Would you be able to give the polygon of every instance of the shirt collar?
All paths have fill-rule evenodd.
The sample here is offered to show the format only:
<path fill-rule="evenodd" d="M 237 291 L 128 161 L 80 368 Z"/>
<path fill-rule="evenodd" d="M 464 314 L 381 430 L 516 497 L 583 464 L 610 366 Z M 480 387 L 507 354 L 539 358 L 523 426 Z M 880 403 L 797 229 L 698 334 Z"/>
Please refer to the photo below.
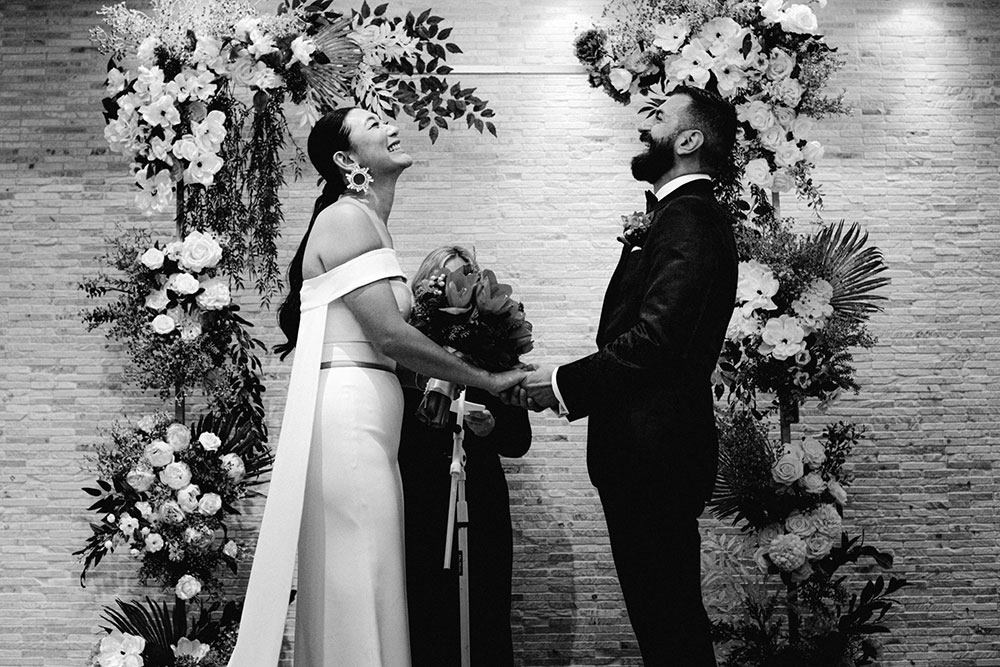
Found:
<path fill-rule="evenodd" d="M 669 181 L 658 190 L 655 193 L 657 200 L 661 201 L 671 193 L 680 187 L 688 183 L 699 180 L 712 180 L 709 175 L 701 173 L 692 173 L 677 177 Z"/>

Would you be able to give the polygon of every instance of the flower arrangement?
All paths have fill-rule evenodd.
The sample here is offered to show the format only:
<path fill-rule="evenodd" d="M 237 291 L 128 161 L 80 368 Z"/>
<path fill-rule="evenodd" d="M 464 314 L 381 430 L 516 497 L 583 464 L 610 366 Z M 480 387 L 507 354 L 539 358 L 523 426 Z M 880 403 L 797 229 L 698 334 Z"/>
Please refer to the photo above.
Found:
<path fill-rule="evenodd" d="M 625 105 L 636 95 L 646 99 L 641 111 L 653 115 L 667 94 L 679 85 L 710 89 L 732 102 L 737 111 L 740 129 L 737 158 L 751 187 L 784 192 L 794 188 L 816 206 L 821 203 L 821 195 L 808 176 L 811 168 L 824 155 L 823 145 L 810 137 L 815 119 L 847 110 L 840 99 L 822 94 L 830 75 L 842 64 L 834 48 L 827 44 L 820 33 L 813 5 L 825 6 L 826 0 L 794 5 L 784 0 L 693 0 L 639 1 L 613 0 L 605 8 L 603 25 L 582 32 L 575 41 L 576 55 L 588 71 L 590 83 Z"/>
<path fill-rule="evenodd" d="M 629 248 L 641 247 L 644 242 L 649 230 L 652 220 L 651 215 L 642 213 L 636 211 L 631 214 L 621 216 L 623 225 L 622 235 L 616 239 Z"/>
<path fill-rule="evenodd" d="M 135 423 L 119 421 L 110 430 L 110 443 L 97 449 L 98 486 L 83 489 L 97 500 L 88 508 L 100 515 L 85 546 L 75 553 L 84 559 L 81 583 L 91 566 L 96 566 L 108 554 L 121 547 L 142 562 L 139 573 L 142 582 L 152 579 L 172 589 L 177 599 L 188 600 L 217 586 L 214 571 L 223 564 L 235 571 L 244 548 L 227 537 L 227 516 L 237 514 L 236 504 L 246 496 L 258 477 L 267 472 L 273 456 L 254 436 L 251 425 L 240 419 L 221 419 L 211 414 L 203 417 L 193 429 L 160 413 L 142 418 Z"/>
<path fill-rule="evenodd" d="M 785 225 L 743 242 L 743 253 L 755 258 L 740 262 L 736 302 L 715 379 L 718 398 L 729 388 L 731 398 L 755 406 L 757 391 L 775 393 L 782 407 L 793 411 L 808 398 L 817 398 L 822 410 L 845 389 L 857 389 L 849 350 L 855 347 L 871 347 L 875 341 L 866 328 L 871 313 L 879 311 L 878 300 L 884 298 L 872 292 L 888 283 L 888 278 L 878 275 L 886 269 L 879 249 L 866 246 L 867 237 L 856 224 L 845 229 L 842 222 L 809 235 L 795 234 Z"/>
<path fill-rule="evenodd" d="M 511 298 L 512 286 L 499 283 L 491 270 L 474 270 L 469 266 L 451 271 L 439 268 L 416 286 L 410 320 L 415 327 L 437 343 L 455 351 L 475 365 L 490 371 L 503 371 L 515 368 L 520 363 L 520 356 L 532 350 L 532 325 L 525 317 L 523 304 Z M 445 383 L 432 379 L 428 383 L 423 401 L 418 409 L 420 418 L 434 427 L 446 426 L 450 402 L 458 394 L 452 383 Z"/>
<path fill-rule="evenodd" d="M 162 398 L 190 393 L 194 387 L 201 387 L 217 406 L 231 406 L 243 400 L 262 412 L 259 365 L 253 350 L 263 349 L 263 343 L 250 337 L 246 329 L 252 325 L 239 315 L 239 306 L 233 302 L 228 282 L 217 269 L 224 260 L 225 249 L 211 233 L 192 231 L 181 241 L 153 242 L 145 232 L 133 232 L 113 241 L 105 261 L 118 270 L 118 275 L 102 274 L 80 285 L 90 297 L 98 298 L 117 292 L 116 301 L 86 311 L 84 319 L 90 329 L 108 325 L 107 337 L 125 342 L 132 361 L 124 376 L 144 388 L 156 388 Z M 264 434 L 262 417 L 258 429 Z"/>

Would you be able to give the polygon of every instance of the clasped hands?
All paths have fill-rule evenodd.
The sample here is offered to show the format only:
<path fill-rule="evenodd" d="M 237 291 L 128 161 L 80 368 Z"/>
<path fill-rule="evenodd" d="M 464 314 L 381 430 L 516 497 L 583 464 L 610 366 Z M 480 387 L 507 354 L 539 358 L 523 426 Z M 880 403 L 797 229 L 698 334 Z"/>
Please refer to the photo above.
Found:
<path fill-rule="evenodd" d="M 540 411 L 550 408 L 558 409 L 559 403 L 552 385 L 553 366 L 536 366 L 526 365 L 522 367 L 528 373 L 520 383 L 504 391 L 499 394 L 501 401 L 508 405 L 517 406 L 535 411 Z"/>

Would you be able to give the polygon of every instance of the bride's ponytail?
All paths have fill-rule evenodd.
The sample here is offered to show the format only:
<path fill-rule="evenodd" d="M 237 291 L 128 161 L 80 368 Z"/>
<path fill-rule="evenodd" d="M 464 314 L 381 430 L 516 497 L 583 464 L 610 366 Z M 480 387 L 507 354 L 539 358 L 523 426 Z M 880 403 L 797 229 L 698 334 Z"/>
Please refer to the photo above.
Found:
<path fill-rule="evenodd" d="M 282 361 L 295 347 L 299 329 L 301 300 L 300 294 L 303 283 L 302 270 L 306 246 L 315 221 L 321 211 L 338 200 L 346 190 L 346 184 L 340 171 L 333 162 L 333 156 L 336 152 L 350 150 L 349 130 L 345 123 L 346 116 L 353 107 L 343 107 L 327 114 L 318 121 L 310 133 L 307 147 L 310 160 L 325 182 L 322 193 L 316 200 L 310 222 L 299 246 L 289 266 L 287 275 L 288 293 L 279 308 L 277 315 L 279 326 L 286 337 L 286 342 L 274 346 L 273 351 L 279 354 Z"/>

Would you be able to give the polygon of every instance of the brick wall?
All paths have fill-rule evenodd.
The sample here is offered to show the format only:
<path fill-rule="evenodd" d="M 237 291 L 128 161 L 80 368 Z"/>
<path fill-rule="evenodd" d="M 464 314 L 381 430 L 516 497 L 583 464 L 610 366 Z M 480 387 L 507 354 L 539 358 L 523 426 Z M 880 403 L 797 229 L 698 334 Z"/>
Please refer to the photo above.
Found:
<path fill-rule="evenodd" d="M 846 521 L 897 555 L 897 571 L 915 584 L 902 592 L 883 664 L 893 667 L 1000 666 L 1000 456 L 996 380 L 1000 348 L 999 116 L 1000 8 L 994 0 L 937 1 L 917 0 L 832 0 L 819 18 L 832 43 L 842 47 L 848 63 L 833 83 L 845 89 L 853 114 L 821 123 L 818 134 L 829 150 L 816 175 L 824 185 L 827 219 L 860 220 L 886 254 L 893 280 L 886 312 L 873 320 L 880 346 L 858 357 L 862 394 L 844 399 L 823 419 L 808 417 L 806 427 L 845 417 L 870 425 L 877 439 L 856 452 L 851 469 L 857 476 Z M 131 211 L 127 166 L 104 145 L 100 109 L 104 61 L 87 43 L 100 0 L 3 0 L 0 4 L 0 232 L 6 256 L 0 267 L 3 316 L 0 431 L 0 667 L 82 665 L 97 637 L 100 605 L 152 592 L 136 585 L 134 564 L 120 556 L 103 563 L 84 590 L 78 584 L 79 565 L 70 554 L 87 537 L 87 455 L 100 430 L 121 414 L 140 415 L 159 403 L 117 382 L 123 356 L 98 333 L 86 333 L 78 315 L 85 302 L 75 284 L 100 269 L 93 259 L 118 225 L 146 224 L 165 237 L 172 229 L 169 219 L 144 220 Z M 600 13 L 602 0 L 438 1 L 433 7 L 456 25 L 455 38 L 467 52 L 453 58 L 459 78 L 492 102 L 498 113 L 499 140 L 460 131 L 444 136 L 435 147 L 404 123 L 402 136 L 416 163 L 401 181 L 391 227 L 406 269 L 413 270 L 428 248 L 454 241 L 475 245 L 482 263 L 496 268 L 524 300 L 539 339 L 534 362 L 559 362 L 590 351 L 604 285 L 617 257 L 617 216 L 640 207 L 642 187 L 628 177 L 627 160 L 636 150 L 633 115 L 588 86 L 570 51 L 574 29 Z M 542 415 L 533 417 L 536 436 L 529 456 L 508 464 L 516 536 L 514 633 L 521 665 L 640 665 L 621 602 L 598 503 L 585 475 L 583 428 Z M 287 190 L 283 264 L 303 231 L 314 193 L 310 173 Z M 267 360 L 271 420 L 276 429 L 288 366 Z M 249 297 L 242 302 L 269 344 L 277 340 L 272 313 L 257 313 Z M 785 209 L 807 218 L 804 208 L 791 201 Z"/>

